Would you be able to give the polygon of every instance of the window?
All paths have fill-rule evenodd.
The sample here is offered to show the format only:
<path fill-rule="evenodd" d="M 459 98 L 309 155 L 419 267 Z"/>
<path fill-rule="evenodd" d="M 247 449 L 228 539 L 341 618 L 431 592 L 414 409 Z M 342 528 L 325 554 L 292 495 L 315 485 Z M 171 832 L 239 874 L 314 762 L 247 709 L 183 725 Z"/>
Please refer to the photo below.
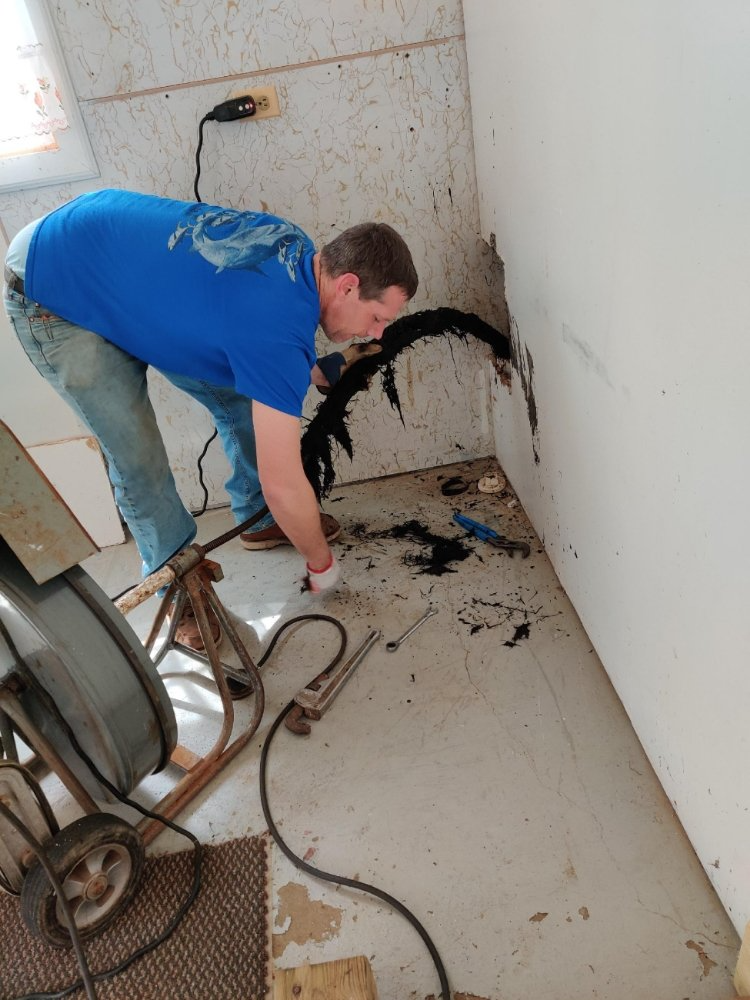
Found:
<path fill-rule="evenodd" d="M 98 171 L 50 16 L 43 0 L 3 0 L 0 12 L 0 93 L 3 97 L 0 115 L 0 191 L 28 188 L 98 176 Z"/>

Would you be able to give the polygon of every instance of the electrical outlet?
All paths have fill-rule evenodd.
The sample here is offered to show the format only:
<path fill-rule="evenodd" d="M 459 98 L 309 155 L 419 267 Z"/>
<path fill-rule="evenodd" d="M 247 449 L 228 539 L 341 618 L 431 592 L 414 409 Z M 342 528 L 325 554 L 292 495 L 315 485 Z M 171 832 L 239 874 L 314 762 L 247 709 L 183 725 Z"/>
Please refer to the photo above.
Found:
<path fill-rule="evenodd" d="M 235 91 L 228 97 L 232 98 L 251 95 L 256 104 L 256 111 L 252 118 L 254 120 L 276 117 L 281 115 L 276 89 L 274 86 L 256 86 L 251 83 L 242 89 Z"/>

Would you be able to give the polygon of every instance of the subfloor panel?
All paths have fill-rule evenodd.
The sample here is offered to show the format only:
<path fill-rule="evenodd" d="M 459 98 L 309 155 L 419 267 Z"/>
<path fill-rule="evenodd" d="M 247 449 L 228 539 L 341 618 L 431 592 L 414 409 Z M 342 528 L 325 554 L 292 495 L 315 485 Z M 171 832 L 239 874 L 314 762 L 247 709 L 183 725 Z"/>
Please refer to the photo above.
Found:
<path fill-rule="evenodd" d="M 337 488 L 323 506 L 344 528 L 336 546 L 345 582 L 335 594 L 317 597 L 301 591 L 302 561 L 290 548 L 248 553 L 235 538 L 214 553 L 226 576 L 216 588 L 256 660 L 279 624 L 301 613 L 322 613 L 339 618 L 348 630 L 351 650 L 375 627 L 384 635 L 308 737 L 280 729 L 270 749 L 268 783 L 272 813 L 289 847 L 316 867 L 376 885 L 401 900 L 425 926 L 445 964 L 452 990 L 469 998 L 724 1000 L 732 995 L 731 974 L 739 943 L 544 552 L 513 493 L 479 494 L 475 482 L 498 467 L 490 459 Z M 279 968 L 366 954 L 371 962 L 381 1000 L 425 997 L 440 992 L 433 964 L 418 934 L 390 907 L 354 890 L 337 888 L 303 874 L 274 848 L 274 951 Z M 320 621 L 291 629 L 262 670 L 268 707 L 252 742 L 179 819 L 207 843 L 265 830 L 259 795 L 259 752 L 272 721 L 290 698 L 323 668 L 337 646 L 333 626 Z M 202 752 L 213 742 L 220 707 L 209 681 L 192 662 L 172 651 L 161 667 L 178 712 L 181 742 Z M 392 529 L 415 520 L 440 537 L 464 537 L 451 519 L 456 510 L 532 546 L 527 560 L 468 538 L 469 557 L 447 563 L 442 574 L 427 573 L 419 561 L 430 550 L 411 536 L 393 537 Z M 88 560 L 87 569 L 112 596 L 138 578 L 138 559 L 131 542 Z M 217 536 L 231 524 L 227 511 L 200 517 L 200 541 Z M 385 649 L 430 607 L 438 612 L 393 654 Z M 144 801 L 157 801 L 171 775 L 150 777 L 137 792 Z M 440 484 L 459 475 L 470 485 L 466 494 L 446 498 Z M 136 631 L 145 636 L 154 601 L 130 615 Z M 154 850 L 183 849 L 176 835 L 158 838 Z M 240 726 L 249 707 L 237 704 Z"/>

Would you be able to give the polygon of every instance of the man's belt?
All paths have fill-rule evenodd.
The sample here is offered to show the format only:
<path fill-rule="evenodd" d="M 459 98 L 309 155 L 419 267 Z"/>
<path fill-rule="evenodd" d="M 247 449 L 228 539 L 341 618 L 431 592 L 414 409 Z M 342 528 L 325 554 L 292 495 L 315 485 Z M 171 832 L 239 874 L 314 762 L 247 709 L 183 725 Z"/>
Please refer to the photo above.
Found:
<path fill-rule="evenodd" d="M 4 277 L 6 285 L 9 291 L 17 292 L 22 295 L 25 295 L 23 278 L 22 279 L 6 266 L 4 268 Z"/>

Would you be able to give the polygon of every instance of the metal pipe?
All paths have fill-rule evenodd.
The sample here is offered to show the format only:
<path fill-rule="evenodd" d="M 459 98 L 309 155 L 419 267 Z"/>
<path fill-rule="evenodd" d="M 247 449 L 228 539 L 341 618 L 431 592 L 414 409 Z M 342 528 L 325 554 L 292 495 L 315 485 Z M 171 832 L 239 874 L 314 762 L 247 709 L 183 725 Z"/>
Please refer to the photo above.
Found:
<path fill-rule="evenodd" d="M 169 564 L 147 577 L 140 583 L 114 602 L 115 606 L 124 616 L 141 604 L 163 587 L 167 586 L 176 579 L 176 573 Z"/>
<path fill-rule="evenodd" d="M 4 712 L 0 710 L 0 757 L 4 757 L 4 759 L 11 762 L 18 763 L 18 754 L 14 735 L 8 715 Z"/>
<path fill-rule="evenodd" d="M 234 723 L 234 711 L 233 704 L 211 629 L 206 610 L 202 597 L 203 588 L 200 574 L 189 572 L 185 577 L 183 582 L 191 602 L 198 626 L 211 667 L 221 700 L 223 712 L 223 719 L 220 734 L 211 750 L 204 757 L 204 761 L 214 761 L 229 742 Z"/>

